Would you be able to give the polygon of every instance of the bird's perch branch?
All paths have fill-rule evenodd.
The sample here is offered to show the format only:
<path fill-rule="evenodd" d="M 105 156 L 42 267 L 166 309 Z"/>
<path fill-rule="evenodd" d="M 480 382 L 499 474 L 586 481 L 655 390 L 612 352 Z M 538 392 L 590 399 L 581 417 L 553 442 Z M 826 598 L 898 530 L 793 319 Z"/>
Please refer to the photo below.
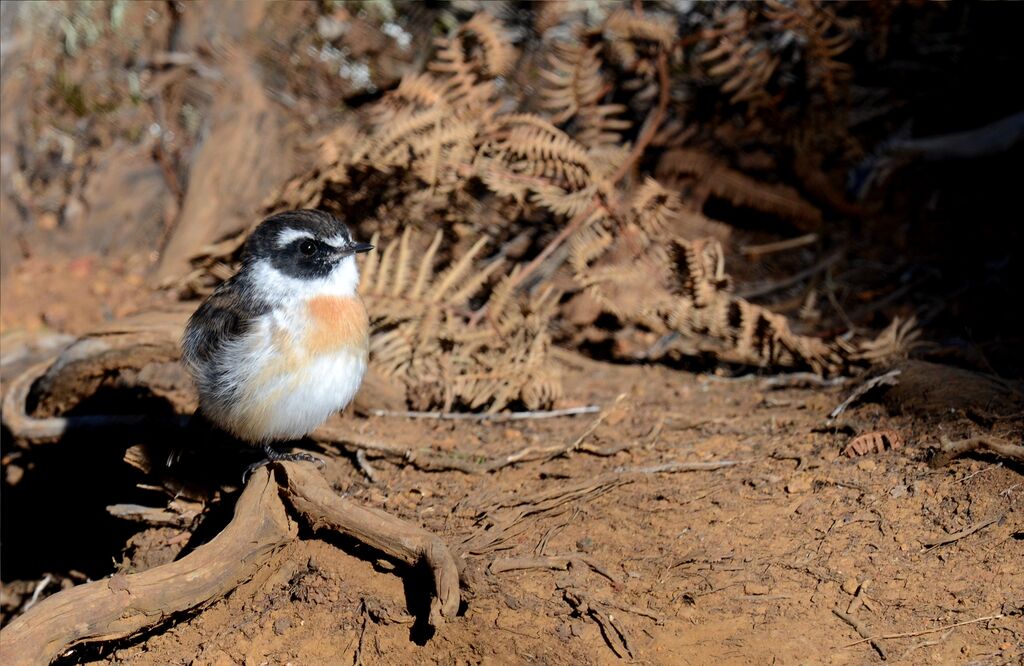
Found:
<path fill-rule="evenodd" d="M 249 578 L 282 546 L 297 537 L 298 528 L 289 516 L 282 498 L 315 529 L 330 529 L 344 533 L 410 565 L 424 559 L 434 574 L 436 597 L 432 603 L 429 622 L 436 626 L 457 613 L 460 604 L 458 570 L 454 559 L 442 540 L 421 528 L 384 513 L 358 506 L 336 495 L 318 472 L 303 463 L 281 463 L 282 480 L 279 485 L 264 467 L 254 472 L 238 501 L 232 521 L 219 535 L 178 561 L 135 574 L 120 574 L 63 591 L 37 604 L 0 631 L 0 651 L 6 663 L 14 666 L 46 664 L 76 644 L 125 638 L 165 620 L 176 613 L 199 607 L 221 598 Z"/>

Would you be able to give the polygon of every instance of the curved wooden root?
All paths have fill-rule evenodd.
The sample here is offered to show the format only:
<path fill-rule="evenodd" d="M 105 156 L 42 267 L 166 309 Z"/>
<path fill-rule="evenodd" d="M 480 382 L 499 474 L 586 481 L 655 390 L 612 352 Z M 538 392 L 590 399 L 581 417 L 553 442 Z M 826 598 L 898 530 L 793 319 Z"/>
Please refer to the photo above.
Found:
<path fill-rule="evenodd" d="M 26 410 L 29 395 L 34 384 L 51 369 L 54 360 L 48 360 L 30 367 L 11 381 L 3 398 L 1 410 L 3 425 L 7 427 L 16 445 L 27 447 L 33 444 L 55 442 L 67 434 L 96 430 L 110 431 L 117 429 L 128 429 L 144 427 L 184 427 L 188 417 L 155 417 L 143 414 L 93 414 L 69 416 L 54 416 L 39 418 L 29 415 Z"/>
<path fill-rule="evenodd" d="M 47 598 L 13 621 L 0 632 L 0 653 L 9 666 L 49 663 L 71 646 L 86 642 L 110 640 L 127 636 L 160 622 L 173 614 L 197 607 L 222 597 L 250 577 L 281 546 L 297 536 L 297 527 L 288 517 L 276 487 L 265 468 L 253 474 L 238 502 L 233 519 L 219 535 L 180 560 L 136 574 L 117 574 L 109 578 L 77 586 Z"/>
<path fill-rule="evenodd" d="M 458 568 L 452 555 L 441 539 L 423 529 L 378 510 L 359 506 L 337 495 L 322 476 L 308 465 L 284 462 L 285 485 L 283 490 L 288 501 L 301 516 L 309 522 L 314 529 L 327 528 L 349 535 L 409 565 L 425 561 L 433 573 L 435 585 L 435 597 L 432 601 L 429 619 L 431 625 L 440 626 L 446 618 L 454 617 L 458 612 L 460 601 Z"/>
<path fill-rule="evenodd" d="M 419 527 L 374 509 L 363 508 L 336 495 L 319 472 L 304 463 L 282 463 L 284 483 L 278 486 L 265 467 L 254 471 L 237 503 L 233 519 L 220 534 L 181 560 L 135 574 L 120 574 L 63 591 L 39 603 L 0 631 L 0 651 L 5 663 L 14 666 L 47 664 L 75 644 L 124 638 L 166 620 L 173 614 L 200 607 L 222 597 L 253 575 L 277 549 L 298 536 L 297 525 L 289 518 L 282 497 L 313 527 L 338 530 L 412 566 L 423 559 L 434 573 L 436 596 L 431 605 L 429 622 L 436 627 L 457 613 L 460 604 L 458 570 L 453 557 L 441 539 Z"/>
<path fill-rule="evenodd" d="M 1018 445 L 993 436 L 976 436 L 957 441 L 952 441 L 943 435 L 940 439 L 941 445 L 931 462 L 931 466 L 935 468 L 942 467 L 950 463 L 954 459 L 973 451 L 980 450 L 988 450 L 1004 458 L 1020 463 L 1024 463 L 1024 446 Z"/>

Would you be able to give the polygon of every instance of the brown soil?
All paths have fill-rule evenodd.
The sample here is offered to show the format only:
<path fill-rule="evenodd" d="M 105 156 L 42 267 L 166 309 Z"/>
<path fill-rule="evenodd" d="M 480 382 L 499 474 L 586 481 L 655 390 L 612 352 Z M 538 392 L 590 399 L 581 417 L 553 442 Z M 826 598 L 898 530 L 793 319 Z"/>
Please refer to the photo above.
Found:
<path fill-rule="evenodd" d="M 339 492 L 429 529 L 465 555 L 463 612 L 433 633 L 426 625 L 430 572 L 406 569 L 351 541 L 304 532 L 229 596 L 125 641 L 74 648 L 63 663 L 192 664 L 646 663 L 655 664 L 879 663 L 883 656 L 834 610 L 853 617 L 869 635 L 910 634 L 878 641 L 890 664 L 1024 664 L 1024 468 L 984 453 L 935 469 L 927 464 L 940 439 L 990 434 L 1021 442 L 1021 386 L 971 371 L 912 362 L 879 402 L 857 403 L 832 423 L 826 416 L 856 385 L 772 390 L 762 377 L 696 374 L 658 365 L 613 365 L 559 353 L 571 403 L 607 407 L 603 420 L 577 447 L 570 446 L 594 424 L 595 415 L 499 423 L 349 416 L 353 431 L 398 446 L 493 459 L 531 446 L 575 449 L 550 460 L 509 466 L 493 473 L 429 472 L 370 457 L 378 481 L 371 482 L 347 452 L 327 451 L 325 474 Z M 62 67 L 4 79 L 4 145 L 34 145 L 20 169 L 33 178 L 1 188 L 0 378 L 6 382 L 35 358 L 104 323 L 174 299 L 150 288 L 161 276 L 181 271 L 190 250 L 250 225 L 271 185 L 252 176 L 281 180 L 316 148 L 305 143 L 336 121 L 339 100 L 362 101 L 417 67 L 433 23 L 412 17 L 414 47 L 399 50 L 358 16 L 347 17 L 346 58 L 375 63 L 373 86 L 358 87 L 311 46 L 318 3 L 210 3 L 125 4 L 123 47 L 85 45 L 87 57 L 61 57 Z M 128 442 L 98 437 L 24 451 L 11 449 L 4 434 L 3 575 L 0 616 L 5 624 L 33 598 L 120 571 L 141 571 L 172 561 L 217 533 L 229 518 L 233 497 L 220 497 L 196 527 L 147 526 L 111 517 L 107 505 L 150 501 L 143 477 L 121 460 Z M 985 286 L 985 292 L 957 290 L 957 333 L 990 323 L 997 346 L 962 343 L 949 358 L 976 369 L 1020 357 L 1019 326 L 1008 327 L 1019 291 Z M 192 53 L 186 65 L 156 64 L 141 83 L 168 105 L 113 103 L 107 92 L 127 89 L 127 52 L 133 58 Z M 258 86 L 244 65 L 203 47 L 212 37 L 238 39 L 266 18 L 259 47 L 248 55 L 268 70 Z M 897 432 L 901 446 L 853 458 L 840 453 L 854 436 L 884 429 Z M 7 56 L 11 72 L 26 63 L 56 61 L 52 42 L 28 34 Z M 488 519 L 505 506 L 524 510 L 512 539 L 491 541 Z M 568 570 L 536 568 L 498 572 L 507 559 L 571 557 Z M 736 465 L 700 471 L 656 471 L 655 466 L 725 460 Z M 21 136 L 34 126 L 64 128 L 52 137 Z M 189 114 L 211 118 L 204 143 Z M 927 230 L 927 236 L 960 245 L 965 236 Z M 90 114 L 106 118 L 87 134 L 78 120 Z M 281 149 L 243 151 L 254 139 Z M 983 266 L 982 255 L 965 253 L 964 266 Z M 141 55 L 128 48 L 135 41 L 149 45 Z M 148 134 L 156 122 L 163 130 L 159 142 Z M 57 151 L 64 133 L 77 140 Z M 984 241 L 1001 251 L 1014 243 Z M 221 159 L 229 145 L 239 160 Z M 993 217 L 971 210 L 970 221 Z M 269 37 L 304 34 L 290 42 Z"/>
<path fill-rule="evenodd" d="M 892 663 L 1013 663 L 1024 651 L 1020 563 L 1024 557 L 1021 469 L 980 455 L 937 470 L 927 466 L 927 450 L 943 434 L 957 439 L 978 427 L 956 414 L 873 404 L 855 406 L 829 427 L 825 416 L 849 391 L 848 387 L 769 390 L 760 378 L 690 374 L 658 366 L 615 366 L 567 356 L 567 384 L 580 401 L 613 407 L 579 450 L 546 462 L 531 462 L 485 475 L 433 473 L 373 460 L 380 482 L 371 484 L 347 456 L 331 456 L 325 474 L 341 493 L 427 527 L 456 548 L 475 536 L 464 566 L 464 613 L 432 634 L 424 624 L 430 574 L 398 567 L 359 545 L 305 534 L 229 597 L 130 641 L 72 651 L 68 662 L 154 664 L 195 663 L 617 663 L 616 651 L 641 663 L 872 663 L 880 655 L 851 628 L 832 612 L 846 611 L 862 589 L 854 616 L 872 635 L 926 631 L 987 616 L 1004 617 L 880 643 Z M 347 422 L 360 433 L 389 443 L 495 457 L 535 445 L 570 444 L 593 423 L 593 415 L 502 423 L 417 420 L 392 417 L 352 418 Z M 488 511 L 579 486 L 592 488 L 597 480 L 622 482 L 525 517 L 513 539 L 495 545 L 482 538 Z M 129 536 L 119 570 L 142 570 L 178 556 L 193 535 L 180 528 L 152 527 Z M 839 454 L 852 435 L 884 428 L 899 432 L 903 447 L 854 459 Z M 978 405 L 1019 402 L 1012 387 L 957 371 L 953 376 Z M 567 570 L 533 569 L 494 573 L 488 567 L 504 558 L 585 555 Z M 739 461 L 733 468 L 679 473 L 634 470 L 678 461 Z M 4 282 L 5 321 L 35 319 L 35 310 L 17 299 L 17 281 Z M 924 545 L 994 517 L 998 521 L 953 543 L 929 549 Z M 31 594 L 32 581 L 7 581 L 7 601 Z M 127 482 L 114 496 L 133 491 Z M 22 483 L 33 483 L 31 466 Z"/>

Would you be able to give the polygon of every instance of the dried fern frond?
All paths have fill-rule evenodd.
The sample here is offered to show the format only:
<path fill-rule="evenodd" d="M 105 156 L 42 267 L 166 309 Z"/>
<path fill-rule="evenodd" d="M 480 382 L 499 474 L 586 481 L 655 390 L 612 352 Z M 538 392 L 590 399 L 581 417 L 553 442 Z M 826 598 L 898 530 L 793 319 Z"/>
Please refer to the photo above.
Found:
<path fill-rule="evenodd" d="M 913 350 L 922 344 L 920 340 L 921 333 L 916 317 L 912 316 L 906 320 L 896 317 L 875 339 L 863 341 L 850 348 L 850 358 L 855 361 L 861 361 L 873 364 L 884 364 L 907 357 Z"/>
<path fill-rule="evenodd" d="M 853 31 L 859 27 L 857 19 L 839 19 L 831 8 L 824 3 L 811 0 L 793 0 L 791 6 L 777 0 L 765 0 L 764 15 L 780 25 L 782 30 L 788 30 L 800 36 L 809 79 L 809 87 L 821 89 L 829 100 L 837 99 L 839 83 L 844 83 L 852 76 L 852 67 L 848 64 L 837 61 L 837 57 L 849 49 L 853 43 Z"/>
<path fill-rule="evenodd" d="M 612 12 L 605 21 L 602 31 L 605 40 L 610 46 L 613 58 L 623 69 L 644 77 L 649 77 L 655 75 L 654 57 L 659 50 L 666 52 L 671 49 L 676 36 L 674 23 L 649 13 L 637 13 L 628 9 L 621 8 Z"/>
<path fill-rule="evenodd" d="M 731 294 L 731 281 L 724 268 L 724 255 L 716 242 L 692 242 L 677 238 L 673 241 L 671 255 L 674 260 L 675 273 L 669 289 L 677 299 L 667 317 L 667 325 L 685 339 L 696 339 L 698 348 L 703 348 L 699 340 L 713 341 L 711 348 L 724 360 L 766 367 L 808 367 L 819 373 L 833 372 L 842 367 L 843 360 L 838 350 L 826 341 L 793 333 L 785 317 Z"/>
<path fill-rule="evenodd" d="M 799 228 L 812 231 L 820 227 L 822 216 L 820 209 L 808 202 L 788 185 L 763 183 L 747 176 L 706 153 L 695 149 L 678 148 L 666 152 L 659 161 L 656 171 L 658 179 L 679 184 L 688 183 L 692 189 L 696 208 L 701 208 L 706 198 L 710 195 L 726 200 L 735 206 L 751 208 L 793 221 Z"/>
<path fill-rule="evenodd" d="M 515 63 L 517 52 L 511 45 L 511 39 L 499 22 L 489 14 L 481 11 L 459 27 L 451 37 L 436 39 L 437 51 L 428 68 L 432 72 L 442 75 L 445 81 L 445 99 L 451 104 L 466 104 L 491 97 L 493 93 L 493 80 L 507 73 Z"/>
<path fill-rule="evenodd" d="M 576 43 L 555 43 L 548 57 L 548 69 L 540 70 L 541 108 L 553 114 L 551 120 L 558 125 L 575 119 L 574 138 L 587 147 L 621 143 L 621 132 L 630 129 L 632 122 L 620 117 L 627 109 L 622 104 L 600 104 L 600 100 L 608 90 L 608 84 L 601 73 L 600 44 L 589 47 Z"/>
<path fill-rule="evenodd" d="M 547 330 L 557 299 L 549 292 L 524 303 L 515 297 L 508 278 L 494 290 L 487 304 L 494 331 L 469 326 L 470 299 L 478 295 L 503 263 L 497 260 L 480 266 L 476 260 L 486 242 L 482 238 L 445 269 L 437 270 L 437 257 L 444 238 L 439 230 L 428 245 L 408 227 L 401 237 L 366 255 L 360 289 L 371 318 L 371 362 L 382 376 L 403 383 L 411 406 L 421 409 L 465 407 L 498 411 L 513 402 L 521 402 L 530 408 L 549 406 L 560 394 L 560 383 L 546 356 L 550 340 Z"/>
<path fill-rule="evenodd" d="M 585 108 L 595 105 L 603 96 L 606 83 L 601 74 L 601 62 L 597 55 L 602 45 L 587 47 L 581 44 L 561 43 L 555 42 L 548 56 L 548 69 L 539 69 L 538 73 L 542 81 L 540 88 L 541 101 L 539 107 L 553 114 L 551 120 L 555 123 L 564 123 Z"/>
<path fill-rule="evenodd" d="M 703 65 L 708 76 L 719 81 L 721 90 L 730 95 L 730 101 L 735 104 L 746 102 L 754 106 L 771 104 L 771 96 L 766 89 L 779 63 L 779 58 L 768 51 L 768 45 L 754 38 L 752 34 L 757 5 L 742 5 L 733 7 L 719 14 L 716 21 L 714 46 L 697 57 L 697 61 Z"/>
<path fill-rule="evenodd" d="M 884 452 L 887 443 L 891 450 L 899 449 L 903 443 L 903 439 L 897 431 L 890 429 L 884 429 L 855 436 L 841 452 L 848 457 L 861 456 L 874 452 L 880 453 Z"/>
<path fill-rule="evenodd" d="M 840 19 L 830 4 L 814 0 L 766 0 L 766 3 L 747 3 L 730 6 L 716 13 L 714 29 L 707 32 L 711 37 L 698 47 L 696 60 L 706 74 L 734 104 L 746 104 L 752 112 L 767 107 L 776 108 L 788 89 L 799 86 L 807 94 L 820 91 L 830 103 L 838 97 L 840 86 L 850 78 L 851 67 L 835 59 L 852 46 L 852 36 L 858 25 L 856 19 Z"/>
<path fill-rule="evenodd" d="M 496 169 L 518 176 L 524 176 L 537 179 L 532 189 L 537 190 L 537 186 L 561 188 L 566 194 L 599 186 L 596 168 L 586 148 L 575 141 L 564 132 L 538 116 L 527 114 L 509 114 L 495 119 L 494 139 L 485 144 L 478 153 L 477 167 L 483 169 Z M 546 198 L 551 199 L 552 192 L 549 188 Z"/>

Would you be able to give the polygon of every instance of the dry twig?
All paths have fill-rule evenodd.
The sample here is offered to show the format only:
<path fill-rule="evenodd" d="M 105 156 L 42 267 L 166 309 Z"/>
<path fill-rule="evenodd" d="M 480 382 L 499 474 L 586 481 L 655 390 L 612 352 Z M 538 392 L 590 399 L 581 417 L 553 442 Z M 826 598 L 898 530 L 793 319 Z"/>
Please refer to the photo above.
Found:
<path fill-rule="evenodd" d="M 1001 514 L 995 517 L 975 524 L 957 532 L 929 541 L 922 542 L 927 548 L 921 552 L 928 552 L 940 546 L 955 542 L 973 534 L 989 526 L 1002 520 L 1005 514 Z"/>
<path fill-rule="evenodd" d="M 982 617 L 942 626 L 937 628 L 908 632 L 874 636 L 853 642 L 843 646 L 845 649 L 862 643 L 881 639 L 888 640 L 901 638 L 912 637 L 945 631 L 950 629 L 981 622 L 1003 618 L 1004 614 L 999 614 Z"/>
<path fill-rule="evenodd" d="M 614 583 L 621 583 L 618 579 L 603 567 L 596 563 L 593 559 L 582 553 L 571 553 L 564 555 L 554 556 L 516 557 L 497 559 L 492 562 L 489 569 L 492 573 L 502 573 L 510 571 L 536 569 L 568 570 L 570 566 L 577 566 L 581 564 L 586 566 Z"/>
<path fill-rule="evenodd" d="M 976 450 L 983 449 L 991 451 L 996 454 L 1019 463 L 1024 463 L 1024 446 L 1013 444 L 998 437 L 981 435 L 956 441 L 952 441 L 944 436 L 940 437 L 941 447 L 931 461 L 931 466 L 936 468 L 944 466 L 956 458 Z"/>
<path fill-rule="evenodd" d="M 601 408 L 598 404 L 576 407 L 552 410 L 539 410 L 515 412 L 481 413 L 451 412 L 398 411 L 378 409 L 370 410 L 371 415 L 385 417 L 397 417 L 417 419 L 448 420 L 462 420 L 488 422 L 503 422 L 521 420 L 536 420 L 595 413 L 600 412 Z"/>
<path fill-rule="evenodd" d="M 886 651 L 876 637 L 871 637 L 870 633 L 857 619 L 837 608 L 833 608 L 831 612 L 855 629 L 865 640 L 859 641 L 850 645 L 858 644 L 865 641 L 870 642 L 872 646 L 878 653 L 882 660 L 887 660 L 887 655 Z"/>
<path fill-rule="evenodd" d="M 899 369 L 895 369 L 880 375 L 872 378 L 866 381 L 855 389 L 849 396 L 829 413 L 829 419 L 834 419 L 841 415 L 844 411 L 871 391 L 880 386 L 890 386 L 895 385 L 898 381 L 898 376 L 903 372 Z"/>

